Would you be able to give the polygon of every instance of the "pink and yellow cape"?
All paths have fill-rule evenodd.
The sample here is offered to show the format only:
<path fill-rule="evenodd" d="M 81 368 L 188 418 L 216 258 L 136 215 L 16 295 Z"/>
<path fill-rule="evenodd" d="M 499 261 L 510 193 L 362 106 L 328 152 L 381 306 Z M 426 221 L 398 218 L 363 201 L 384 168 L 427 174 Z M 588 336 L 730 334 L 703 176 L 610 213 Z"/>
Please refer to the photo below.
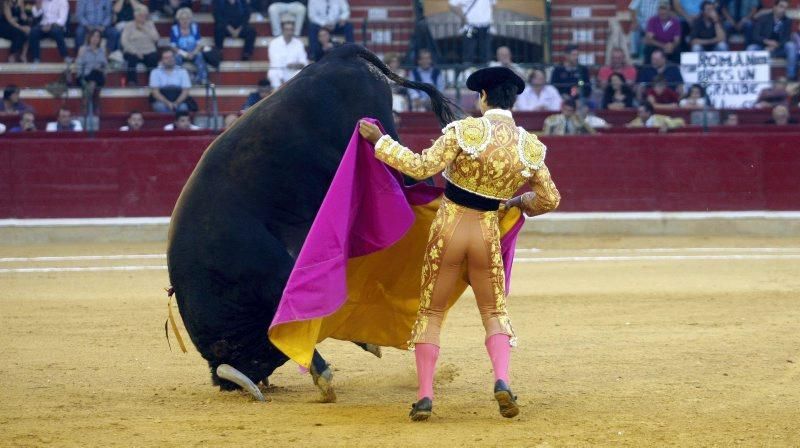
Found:
<path fill-rule="evenodd" d="M 342 160 L 297 259 L 269 330 L 269 337 L 272 343 L 298 364 L 309 368 L 315 344 L 327 338 L 332 338 L 406 349 L 419 304 L 421 269 L 430 226 L 436 213 L 443 189 L 423 184 L 404 186 L 402 175 L 375 158 L 373 145 L 361 137 L 356 127 Z M 523 222 L 519 209 L 513 208 L 503 215 L 500 221 L 507 292 L 517 236 Z M 451 301 L 455 302 L 469 284 L 464 274 Z"/>

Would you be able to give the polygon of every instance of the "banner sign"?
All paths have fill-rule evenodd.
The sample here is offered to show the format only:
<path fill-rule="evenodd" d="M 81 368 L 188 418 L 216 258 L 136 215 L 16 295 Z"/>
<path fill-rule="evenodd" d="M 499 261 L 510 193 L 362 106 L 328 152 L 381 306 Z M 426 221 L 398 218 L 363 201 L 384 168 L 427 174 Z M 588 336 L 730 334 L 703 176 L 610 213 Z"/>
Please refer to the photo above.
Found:
<path fill-rule="evenodd" d="M 725 108 L 746 108 L 753 107 L 760 91 L 765 87 L 769 87 L 771 78 L 769 53 L 765 51 L 742 51 L 738 52 L 686 52 L 681 54 L 681 69 L 686 91 L 693 84 L 699 84 L 704 87 L 713 107 L 720 109 Z"/>

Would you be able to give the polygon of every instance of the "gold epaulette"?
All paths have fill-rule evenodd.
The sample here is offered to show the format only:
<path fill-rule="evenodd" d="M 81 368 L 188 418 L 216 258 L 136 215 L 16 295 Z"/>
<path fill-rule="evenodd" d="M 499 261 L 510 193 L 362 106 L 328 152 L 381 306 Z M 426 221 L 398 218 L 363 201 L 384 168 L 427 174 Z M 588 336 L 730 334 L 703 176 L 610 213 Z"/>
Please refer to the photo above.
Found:
<path fill-rule="evenodd" d="M 486 117 L 476 118 L 469 117 L 464 119 L 450 123 L 442 131 L 444 135 L 448 130 L 454 129 L 459 147 L 466 153 L 473 158 L 478 157 L 488 146 L 492 138 L 492 128 L 489 120 Z"/>

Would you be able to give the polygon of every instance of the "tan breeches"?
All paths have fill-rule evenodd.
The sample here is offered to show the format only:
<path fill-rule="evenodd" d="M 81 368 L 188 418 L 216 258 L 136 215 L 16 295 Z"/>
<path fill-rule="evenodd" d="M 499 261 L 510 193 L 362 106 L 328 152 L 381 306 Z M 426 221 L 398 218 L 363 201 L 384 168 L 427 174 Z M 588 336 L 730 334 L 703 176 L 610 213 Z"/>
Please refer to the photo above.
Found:
<path fill-rule="evenodd" d="M 482 212 L 463 207 L 443 198 L 431 228 L 422 271 L 421 297 L 417 320 L 413 328 L 409 348 L 413 350 L 415 343 L 427 343 L 439 346 L 440 330 L 458 281 L 466 264 L 468 279 L 474 293 L 487 337 L 496 334 L 506 334 L 515 340 L 505 304 L 505 275 L 500 246 L 500 235 L 497 212 Z"/>

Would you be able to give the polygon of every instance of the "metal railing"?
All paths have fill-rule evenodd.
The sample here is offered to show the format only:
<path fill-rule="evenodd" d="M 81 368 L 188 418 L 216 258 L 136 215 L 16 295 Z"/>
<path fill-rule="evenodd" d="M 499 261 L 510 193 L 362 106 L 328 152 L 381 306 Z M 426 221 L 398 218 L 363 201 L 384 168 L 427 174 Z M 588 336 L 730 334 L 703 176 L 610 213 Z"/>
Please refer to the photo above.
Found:
<path fill-rule="evenodd" d="M 425 19 L 412 22 L 372 22 L 366 17 L 361 25 L 364 46 L 376 53 L 394 52 L 407 55 L 414 55 L 421 47 L 432 51 L 435 63 L 456 65 L 461 64 L 487 63 L 494 58 L 496 47 L 505 46 L 510 49 L 516 63 L 542 63 L 549 51 L 547 39 L 549 26 L 546 21 L 506 21 L 493 26 L 488 42 L 488 60 L 480 58 L 480 54 L 473 61 L 465 61 L 464 56 L 465 35 L 470 32 L 462 24 L 448 21 L 430 22 Z M 480 42 L 476 42 L 476 53 L 480 53 L 482 48 Z"/>

